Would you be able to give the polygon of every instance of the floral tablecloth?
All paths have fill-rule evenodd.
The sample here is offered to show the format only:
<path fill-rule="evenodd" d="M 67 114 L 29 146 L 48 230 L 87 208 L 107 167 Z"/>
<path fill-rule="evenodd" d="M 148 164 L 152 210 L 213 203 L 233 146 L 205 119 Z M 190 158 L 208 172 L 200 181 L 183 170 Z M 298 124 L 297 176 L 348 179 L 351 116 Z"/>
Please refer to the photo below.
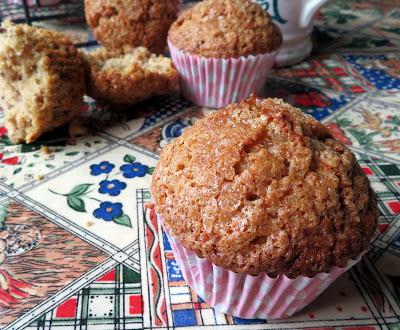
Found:
<path fill-rule="evenodd" d="M 40 141 L 29 145 L 11 145 L 0 114 L 0 327 L 7 329 L 165 329 L 179 328 L 236 329 L 400 329 L 400 39 L 400 2 L 396 0 L 341 0 L 331 2 L 317 17 L 315 54 L 306 62 L 291 68 L 275 70 L 265 87 L 264 95 L 281 97 L 327 124 L 335 135 L 355 152 L 378 197 L 380 210 L 379 235 L 370 251 L 359 264 L 339 279 L 311 305 L 290 319 L 277 321 L 245 320 L 215 312 L 186 285 L 167 240 L 149 204 L 151 197 L 149 189 L 152 172 L 162 148 L 194 122 L 212 110 L 197 107 L 178 97 L 162 97 L 137 105 L 127 112 L 117 113 L 98 107 L 89 98 L 82 112 L 82 119 L 90 128 L 83 138 L 68 139 L 66 129 L 61 129 L 43 136 Z M 66 32 L 78 43 L 94 39 L 79 19 L 39 23 Z"/>

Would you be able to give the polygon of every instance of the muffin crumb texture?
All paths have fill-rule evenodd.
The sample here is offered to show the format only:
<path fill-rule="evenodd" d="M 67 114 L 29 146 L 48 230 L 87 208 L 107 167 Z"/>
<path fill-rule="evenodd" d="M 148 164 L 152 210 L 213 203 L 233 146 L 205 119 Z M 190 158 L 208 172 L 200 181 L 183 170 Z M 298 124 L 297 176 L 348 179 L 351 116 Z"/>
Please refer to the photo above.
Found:
<path fill-rule="evenodd" d="M 87 23 L 92 30 L 97 40 L 108 49 L 113 49 L 134 48 L 139 46 L 143 46 L 149 49 L 153 52 L 162 53 L 166 47 L 168 30 L 170 26 L 177 16 L 180 0 L 85 0 L 85 14 Z"/>
<path fill-rule="evenodd" d="M 206 0 L 199 3 L 182 13 L 172 25 L 169 32 L 168 37 L 173 46 L 183 51 L 188 53 L 206 57 L 223 58 L 235 58 L 243 56 L 262 54 L 268 53 L 276 50 L 281 45 L 282 41 L 281 33 L 279 29 L 272 21 L 271 17 L 259 5 L 248 0 Z"/>
<path fill-rule="evenodd" d="M 83 103 L 84 88 L 84 75 L 82 62 L 75 47 L 68 38 L 59 33 L 26 25 L 14 25 L 7 21 L 1 25 L 0 36 L 0 104 L 4 111 L 5 125 L 8 131 L 8 135 L 12 142 L 16 143 L 25 142 L 29 143 L 34 141 L 43 133 L 66 123 L 77 116 Z"/>
<path fill-rule="evenodd" d="M 167 225 L 186 248 L 191 249 L 200 257 L 204 257 L 217 265 L 233 271 L 254 275 L 265 272 L 272 276 L 284 274 L 292 279 L 301 275 L 311 277 L 322 272 L 328 272 L 333 266 L 344 267 L 350 259 L 359 256 L 369 245 L 375 231 L 378 215 L 376 200 L 368 180 L 350 150 L 332 137 L 328 129 L 319 122 L 279 99 L 261 99 L 252 97 L 241 103 L 232 105 L 198 121 L 164 149 L 153 176 L 152 191 L 158 212 L 162 214 Z"/>
<path fill-rule="evenodd" d="M 171 59 L 153 54 L 147 49 L 143 47 L 139 47 L 131 51 L 113 51 L 100 48 L 90 53 L 82 53 L 85 70 L 87 94 L 95 99 L 104 101 L 113 105 L 125 107 L 153 96 L 179 91 L 179 77 L 177 72 L 172 63 Z"/>

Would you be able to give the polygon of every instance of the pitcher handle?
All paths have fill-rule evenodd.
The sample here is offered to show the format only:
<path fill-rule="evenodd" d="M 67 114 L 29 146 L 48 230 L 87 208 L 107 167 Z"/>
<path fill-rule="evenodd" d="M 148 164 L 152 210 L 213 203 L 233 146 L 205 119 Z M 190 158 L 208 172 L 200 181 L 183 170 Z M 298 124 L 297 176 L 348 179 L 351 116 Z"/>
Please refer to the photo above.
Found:
<path fill-rule="evenodd" d="M 304 7 L 303 10 L 300 21 L 300 24 L 302 28 L 306 28 L 310 25 L 311 21 L 318 9 L 319 9 L 329 1 L 330 0 L 307 0 L 307 2 Z"/>

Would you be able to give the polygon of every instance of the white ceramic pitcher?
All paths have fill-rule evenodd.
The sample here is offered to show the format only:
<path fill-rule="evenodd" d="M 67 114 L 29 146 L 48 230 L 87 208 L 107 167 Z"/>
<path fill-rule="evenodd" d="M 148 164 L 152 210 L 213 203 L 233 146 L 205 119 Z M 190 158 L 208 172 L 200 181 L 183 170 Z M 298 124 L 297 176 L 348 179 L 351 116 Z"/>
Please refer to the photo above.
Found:
<path fill-rule="evenodd" d="M 315 13 L 325 4 L 330 0 L 254 0 L 259 3 L 264 9 L 268 11 L 281 30 L 283 35 L 283 44 L 281 49 L 278 54 L 276 62 L 278 66 L 286 66 L 295 64 L 301 62 L 310 55 L 312 48 L 312 43 L 311 34 L 313 29 L 314 17 Z"/>

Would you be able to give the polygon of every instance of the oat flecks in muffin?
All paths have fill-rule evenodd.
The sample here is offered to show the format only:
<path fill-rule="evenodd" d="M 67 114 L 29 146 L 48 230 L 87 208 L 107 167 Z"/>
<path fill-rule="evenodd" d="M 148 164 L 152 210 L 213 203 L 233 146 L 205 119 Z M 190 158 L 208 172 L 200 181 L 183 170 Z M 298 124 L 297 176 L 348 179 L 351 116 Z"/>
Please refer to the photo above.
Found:
<path fill-rule="evenodd" d="M 162 53 L 166 46 L 168 30 L 173 21 L 176 19 L 180 0 L 85 0 L 85 14 L 88 25 L 92 30 L 97 40 L 108 49 L 121 49 L 126 47 L 131 48 L 142 46 L 146 47 L 152 51 L 158 53 Z"/>
<path fill-rule="evenodd" d="M 344 267 L 350 259 L 356 257 L 368 247 L 376 226 L 378 214 L 375 197 L 368 181 L 351 151 L 332 137 L 328 129 L 316 120 L 278 99 L 261 99 L 253 97 L 241 103 L 232 105 L 198 121 L 170 144 L 162 153 L 153 177 L 152 190 L 156 203 L 157 211 L 163 215 L 167 225 L 186 248 L 194 250 L 198 256 L 206 258 L 215 264 L 234 271 L 255 275 L 265 272 L 272 276 L 283 274 L 293 278 L 300 275 L 310 276 L 330 270 L 332 266 Z"/>
<path fill-rule="evenodd" d="M 1 25 L 0 38 L 0 106 L 4 109 L 5 123 L 9 137 L 14 143 L 27 142 L 32 142 L 45 132 L 64 124 L 77 116 L 83 103 L 84 87 L 84 76 L 82 62 L 75 47 L 67 37 L 59 33 L 26 25 L 14 25 L 7 21 Z"/>
<path fill-rule="evenodd" d="M 107 50 L 104 48 L 100 48 L 90 53 L 82 53 L 82 56 L 85 68 L 87 94 L 96 99 L 105 101 L 113 105 L 125 107 L 153 96 L 179 91 L 179 78 L 177 72 L 169 58 L 153 54 L 144 47 L 139 47 L 131 51 L 124 52 Z"/>
<path fill-rule="evenodd" d="M 272 21 L 271 17 L 259 5 L 248 0 L 206 0 L 197 4 L 180 15 L 170 28 L 168 37 L 171 43 L 177 48 L 185 52 L 206 57 L 223 58 L 227 58 L 261 54 L 272 52 L 280 46 L 282 41 L 280 30 Z"/>

